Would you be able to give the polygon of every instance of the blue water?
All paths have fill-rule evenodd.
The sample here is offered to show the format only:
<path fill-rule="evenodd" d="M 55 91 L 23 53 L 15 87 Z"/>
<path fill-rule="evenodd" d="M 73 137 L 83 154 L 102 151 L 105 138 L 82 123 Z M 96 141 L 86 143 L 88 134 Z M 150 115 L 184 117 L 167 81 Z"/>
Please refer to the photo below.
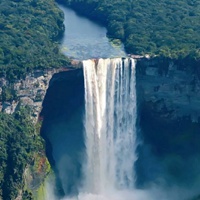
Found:
<path fill-rule="evenodd" d="M 74 59 L 81 60 L 93 58 L 104 58 L 121 57 L 126 55 L 125 53 L 123 44 L 118 44 L 109 41 L 109 40 L 106 36 L 107 31 L 106 28 L 101 26 L 82 16 L 77 15 L 76 12 L 68 8 L 59 5 L 60 9 L 64 12 L 65 20 L 64 19 L 65 31 L 64 36 L 61 42 L 61 50 L 65 55 L 70 57 Z"/>

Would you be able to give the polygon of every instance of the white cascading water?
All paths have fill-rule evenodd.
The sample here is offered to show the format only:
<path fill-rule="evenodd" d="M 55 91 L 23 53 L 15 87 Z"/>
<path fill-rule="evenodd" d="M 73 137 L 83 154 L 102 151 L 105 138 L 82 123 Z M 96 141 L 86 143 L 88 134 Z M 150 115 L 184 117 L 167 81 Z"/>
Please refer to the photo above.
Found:
<path fill-rule="evenodd" d="M 85 179 L 83 190 L 84 192 L 99 195 L 103 195 L 110 191 L 118 191 L 122 190 L 133 189 L 135 180 L 134 163 L 136 161 L 137 157 L 135 153 L 136 147 L 136 105 L 135 72 L 135 61 L 130 58 L 117 58 L 113 59 L 109 59 L 89 60 L 83 61 L 85 92 L 85 132 L 86 160 L 86 164 L 84 169 Z"/>

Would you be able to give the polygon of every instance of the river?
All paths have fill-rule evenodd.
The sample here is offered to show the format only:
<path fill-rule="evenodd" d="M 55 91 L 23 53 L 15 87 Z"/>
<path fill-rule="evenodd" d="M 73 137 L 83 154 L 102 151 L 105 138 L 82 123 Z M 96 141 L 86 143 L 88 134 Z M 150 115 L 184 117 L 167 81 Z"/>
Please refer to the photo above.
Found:
<path fill-rule="evenodd" d="M 65 18 L 64 19 L 65 31 L 64 36 L 61 42 L 61 51 L 67 56 L 74 59 L 81 60 L 93 58 L 103 58 L 122 57 L 126 55 L 125 53 L 123 44 L 121 44 L 116 39 L 115 42 L 110 42 L 106 35 L 107 31 L 105 27 L 101 26 L 86 18 L 77 14 L 77 13 L 69 8 L 59 5 L 59 7 L 64 13 Z"/>

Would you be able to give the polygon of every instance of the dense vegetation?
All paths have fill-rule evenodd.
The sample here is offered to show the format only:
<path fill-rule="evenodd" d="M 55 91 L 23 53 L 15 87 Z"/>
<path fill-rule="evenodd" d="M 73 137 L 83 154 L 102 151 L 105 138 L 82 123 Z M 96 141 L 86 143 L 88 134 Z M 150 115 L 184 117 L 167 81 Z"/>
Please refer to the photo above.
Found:
<path fill-rule="evenodd" d="M 0 69 L 0 75 L 8 76 L 6 77 L 11 80 L 18 78 L 23 78 L 26 73 L 30 71 L 34 68 L 39 68 L 41 69 L 51 67 L 55 67 L 66 66 L 67 62 L 65 57 L 59 52 L 58 44 L 56 42 L 62 34 L 64 30 L 63 21 L 63 15 L 61 11 L 56 7 L 54 0 L 50 0 L 46 1 L 42 0 L 1 0 L 0 3 Z"/>
<path fill-rule="evenodd" d="M 0 113 L 0 149 L 1 147 L 0 156 L 0 199 L 7 200 L 15 199 L 20 191 L 22 191 L 23 199 L 32 199 L 32 194 L 23 186 L 25 185 L 23 175 L 26 167 L 30 164 L 33 166 L 37 159 L 44 156 L 44 148 L 42 140 L 32 123 L 30 117 L 29 108 L 22 108 L 12 115 Z"/>
<path fill-rule="evenodd" d="M 166 57 L 175 58 L 180 58 L 188 56 L 198 59 L 200 58 L 200 1 L 196 0 L 129 0 L 58 0 L 61 2 L 67 4 L 79 12 L 99 21 L 107 26 L 109 37 L 118 38 L 122 40 L 128 53 L 139 54 L 161 55 Z"/>
<path fill-rule="evenodd" d="M 197 0 L 160 0 L 159 2 L 155 0 L 148 1 L 140 0 L 57 0 L 69 5 L 80 12 L 106 25 L 108 29 L 108 35 L 112 38 L 118 38 L 122 40 L 128 53 L 139 54 L 161 55 L 166 57 L 175 58 L 181 58 L 189 56 L 196 59 L 200 59 L 200 2 Z M 0 0 L 0 76 L 4 76 L 11 81 L 15 79 L 22 78 L 29 72 L 34 69 L 42 69 L 52 67 L 59 67 L 68 65 L 68 60 L 59 52 L 58 41 L 64 31 L 63 20 L 63 14 L 56 6 L 54 0 Z M 43 142 L 29 118 L 30 114 L 28 108 L 22 108 L 12 115 L 8 115 L 0 112 L 0 199 L 7 200 L 15 199 L 21 190 L 23 200 L 33 199 L 32 193 L 26 188 L 23 175 L 28 165 L 33 166 L 33 171 L 41 171 L 41 166 L 45 161 Z M 9 88 L 4 87 L 0 99 L 1 101 L 12 100 L 16 98 L 15 91 Z"/>

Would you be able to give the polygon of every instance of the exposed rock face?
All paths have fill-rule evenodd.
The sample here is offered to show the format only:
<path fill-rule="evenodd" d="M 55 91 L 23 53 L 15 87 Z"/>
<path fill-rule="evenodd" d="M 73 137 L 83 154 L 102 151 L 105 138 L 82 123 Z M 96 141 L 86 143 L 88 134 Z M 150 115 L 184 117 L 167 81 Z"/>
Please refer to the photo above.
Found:
<path fill-rule="evenodd" d="M 138 60 L 137 67 L 137 84 L 138 98 L 140 103 L 148 102 L 154 104 L 154 110 L 162 115 L 168 116 L 172 119 L 184 116 L 190 117 L 192 120 L 197 122 L 200 116 L 200 82 L 198 74 L 195 70 L 195 66 L 187 66 L 191 63 L 184 63 L 185 65 L 177 61 L 167 60 L 162 60 L 158 58 L 152 59 L 144 59 Z"/>
<path fill-rule="evenodd" d="M 28 74 L 24 80 L 20 80 L 16 81 L 12 84 L 13 89 L 16 91 L 17 100 L 10 102 L 2 102 L 1 109 L 1 111 L 3 111 L 9 114 L 13 113 L 19 103 L 19 102 L 23 105 L 28 105 L 31 107 L 33 115 L 32 116 L 33 120 L 36 121 L 39 113 L 41 109 L 41 106 L 49 84 L 49 82 L 52 76 L 58 70 L 52 69 L 50 70 L 44 70 L 46 71 L 39 70 L 35 71 L 32 73 Z M 1 78 L 0 80 L 1 90 L 2 92 L 2 87 L 7 87 L 11 85 L 5 78 Z"/>
<path fill-rule="evenodd" d="M 180 185 L 187 188 L 188 181 L 193 186 L 198 182 L 199 166 L 196 162 L 199 163 L 200 150 L 199 146 L 200 136 L 200 83 L 198 67 L 198 62 L 172 60 L 162 59 L 161 58 L 147 59 L 143 58 L 138 60 L 137 65 L 137 81 L 138 115 L 139 132 L 143 142 L 138 147 L 138 152 L 139 156 L 136 164 L 137 172 L 137 184 L 142 187 L 149 183 L 158 181 L 161 177 L 166 180 L 166 184 L 171 184 Z"/>
<path fill-rule="evenodd" d="M 56 73 L 53 76 L 50 82 L 45 98 L 43 102 L 43 107 L 39 117 L 43 120 L 41 131 L 41 136 L 45 139 L 46 143 L 46 153 L 52 167 L 56 173 L 56 183 L 58 195 L 64 195 L 65 192 L 70 193 L 76 193 L 77 191 L 76 184 L 77 186 L 77 180 L 75 177 L 80 177 L 81 155 L 84 147 L 83 128 L 84 93 L 84 85 L 83 72 L 82 67 L 78 69 L 64 72 Z M 66 179 L 64 188 L 60 181 L 60 180 Z M 70 165 L 65 165 L 66 161 Z M 66 166 L 65 170 L 63 170 L 63 166 Z"/>
<path fill-rule="evenodd" d="M 49 86 L 49 83 L 52 77 L 55 73 L 62 72 L 82 67 L 82 65 L 80 61 L 72 61 L 71 66 L 67 68 L 52 69 L 40 70 L 36 70 L 26 76 L 24 80 L 18 80 L 13 83 L 11 83 L 5 78 L 0 78 L 0 96 L 2 96 L 3 88 L 11 88 L 15 91 L 16 95 L 15 100 L 7 101 L 1 100 L 0 105 L 0 111 L 7 112 L 5 113 L 12 114 L 16 109 L 18 104 L 25 105 L 29 105 L 32 110 L 32 116 L 31 116 L 35 124 L 35 122 L 37 122 L 38 117 L 42 107 L 42 103 L 44 99 L 47 90 Z"/>
<path fill-rule="evenodd" d="M 84 100 L 84 85 L 83 72 L 82 68 L 78 68 L 80 69 L 77 69 L 55 73 L 50 81 L 46 96 L 45 97 L 43 104 L 43 108 L 40 114 L 41 117 L 45 117 L 45 119 L 54 119 L 54 120 L 64 113 L 64 115 L 68 115 L 70 117 L 71 114 L 76 110 L 78 106 L 82 105 Z M 54 116 L 51 115 L 51 113 L 54 113 Z"/>

